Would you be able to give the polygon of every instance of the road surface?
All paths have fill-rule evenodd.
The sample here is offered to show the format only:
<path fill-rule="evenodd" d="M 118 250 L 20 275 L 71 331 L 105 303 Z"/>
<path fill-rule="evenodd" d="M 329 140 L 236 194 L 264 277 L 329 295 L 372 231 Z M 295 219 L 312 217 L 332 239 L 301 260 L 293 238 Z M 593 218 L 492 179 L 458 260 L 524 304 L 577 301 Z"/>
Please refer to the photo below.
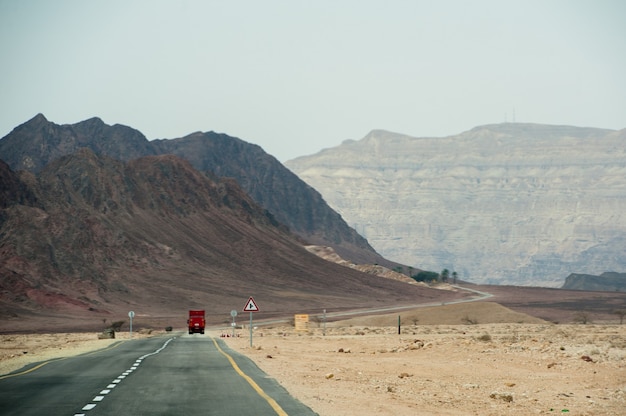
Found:
<path fill-rule="evenodd" d="M 220 340 L 201 334 L 190 335 L 181 333 L 169 336 L 124 341 L 102 350 L 74 357 L 58 359 L 31 365 L 8 375 L 0 376 L 0 414 L 25 416 L 36 415 L 54 416 L 145 415 L 216 415 L 225 416 L 255 415 L 259 416 L 316 415 L 313 411 L 293 398 L 273 379 L 269 378 L 252 361 L 230 349 Z"/>

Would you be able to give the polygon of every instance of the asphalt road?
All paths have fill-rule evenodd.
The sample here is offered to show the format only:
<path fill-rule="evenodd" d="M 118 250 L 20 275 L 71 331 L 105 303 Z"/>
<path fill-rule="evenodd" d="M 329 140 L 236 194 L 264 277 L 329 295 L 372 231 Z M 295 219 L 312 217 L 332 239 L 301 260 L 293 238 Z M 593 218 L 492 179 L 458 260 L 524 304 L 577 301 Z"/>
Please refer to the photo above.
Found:
<path fill-rule="evenodd" d="M 31 365 L 7 376 L 0 377 L 0 415 L 38 416 L 159 415 L 211 415 L 230 416 L 253 415 L 257 416 L 316 415 L 313 411 L 290 396 L 286 390 L 260 370 L 252 361 L 230 349 L 221 340 L 205 335 L 176 334 L 171 336 L 124 341 L 102 350 L 74 357 L 59 359 Z"/>

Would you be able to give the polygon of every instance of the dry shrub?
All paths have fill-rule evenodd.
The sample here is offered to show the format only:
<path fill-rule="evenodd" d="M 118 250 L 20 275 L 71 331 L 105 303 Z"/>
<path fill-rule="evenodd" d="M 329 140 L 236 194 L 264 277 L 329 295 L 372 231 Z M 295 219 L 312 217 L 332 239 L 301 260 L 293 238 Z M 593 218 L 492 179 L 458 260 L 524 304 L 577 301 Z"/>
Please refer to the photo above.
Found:
<path fill-rule="evenodd" d="M 477 337 L 475 338 L 480 341 L 487 342 L 491 341 L 492 339 L 491 335 L 490 335 L 487 333 L 484 334 Z"/>

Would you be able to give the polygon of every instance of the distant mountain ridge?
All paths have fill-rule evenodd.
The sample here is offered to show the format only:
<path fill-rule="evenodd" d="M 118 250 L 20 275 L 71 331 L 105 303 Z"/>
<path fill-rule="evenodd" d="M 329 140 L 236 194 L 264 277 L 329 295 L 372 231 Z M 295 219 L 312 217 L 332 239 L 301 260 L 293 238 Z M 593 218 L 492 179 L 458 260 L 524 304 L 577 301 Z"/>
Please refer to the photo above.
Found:
<path fill-rule="evenodd" d="M 199 171 L 219 177 L 232 177 L 262 206 L 274 215 L 277 220 L 312 244 L 332 246 L 341 256 L 358 263 L 376 263 L 394 265 L 381 256 L 324 201 L 320 194 L 256 145 L 223 134 L 197 132 L 181 138 L 149 141 L 138 131 L 129 127 L 117 124 L 110 126 L 96 117 L 75 124 L 57 125 L 47 120 L 44 115 L 38 114 L 32 119 L 17 127 L 0 141 L 0 156 L 14 171 L 23 170 L 37 173 L 53 160 L 72 153 L 83 147 L 118 160 L 127 161 L 145 156 L 164 154 L 174 154 L 187 160 Z"/>
<path fill-rule="evenodd" d="M 450 137 L 414 137 L 376 129 L 360 140 L 346 140 L 339 146 L 288 161 L 284 164 L 321 193 L 326 201 L 380 253 L 388 259 L 438 272 L 445 268 L 458 273 L 461 279 L 481 283 L 561 287 L 564 278 L 574 271 L 591 274 L 603 270 L 626 270 L 626 131 L 521 123 L 484 125 Z"/>

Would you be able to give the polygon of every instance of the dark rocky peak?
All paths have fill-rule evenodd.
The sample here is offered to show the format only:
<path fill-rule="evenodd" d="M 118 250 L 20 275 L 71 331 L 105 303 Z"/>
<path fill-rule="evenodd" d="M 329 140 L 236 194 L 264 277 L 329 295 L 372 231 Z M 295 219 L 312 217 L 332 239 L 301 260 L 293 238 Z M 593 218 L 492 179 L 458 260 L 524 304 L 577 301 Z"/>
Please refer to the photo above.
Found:
<path fill-rule="evenodd" d="M 279 226 L 278 222 L 243 190 L 235 179 L 203 174 L 194 168 L 187 160 L 171 154 L 149 156 L 130 161 L 127 165 L 126 174 L 137 187 L 132 194 L 142 207 L 146 207 L 147 200 L 150 207 L 159 207 L 162 211 L 182 215 L 188 215 L 195 212 L 206 211 L 215 208 L 226 210 L 250 223 Z"/>
<path fill-rule="evenodd" d="M 44 193 L 47 200 L 57 201 L 61 200 L 76 210 L 94 210 L 105 214 L 125 212 L 133 213 L 139 210 L 150 210 L 167 217 L 175 216 L 180 217 L 217 210 L 228 211 L 232 214 L 240 215 L 248 221 L 260 224 L 277 226 L 270 215 L 245 193 L 234 180 L 225 180 L 216 177 L 212 179 L 198 171 L 187 161 L 175 155 L 144 156 L 126 163 L 106 156 L 95 154 L 91 149 L 81 148 L 75 153 L 62 157 L 47 165 L 39 175 L 40 192 Z"/>
<path fill-rule="evenodd" d="M 123 145 L 125 141 L 128 144 L 126 148 L 121 150 L 119 159 L 124 160 L 130 160 L 133 156 L 123 152 L 129 150 L 136 148 L 145 151 L 150 151 L 149 141 L 141 132 L 128 126 L 120 124 L 109 125 L 105 123 L 98 117 L 94 117 L 87 120 L 72 125 L 68 125 L 76 134 L 81 142 L 91 144 L 94 140 L 98 143 L 93 150 L 95 151 L 100 150 L 105 154 L 110 153 L 109 156 L 116 157 L 113 151 L 118 145 Z"/>
<path fill-rule="evenodd" d="M 248 143 L 238 138 L 232 137 L 225 134 L 212 132 L 196 132 L 183 137 L 175 139 L 155 140 L 151 142 L 156 148 L 158 153 L 169 153 L 178 155 L 191 162 L 193 166 L 202 171 L 210 170 L 217 175 L 234 177 L 241 176 L 240 172 L 259 160 L 272 157 L 264 152 L 260 146 Z M 234 170 L 238 174 L 232 174 Z"/>
<path fill-rule="evenodd" d="M 89 148 L 95 153 L 109 156 L 121 160 L 128 160 L 150 154 L 155 154 L 149 142 L 141 132 L 126 126 L 120 125 L 109 126 L 99 118 L 95 117 L 73 125 L 58 125 L 48 121 L 43 115 L 39 114 L 34 118 L 15 129 L 0 141 L 0 156 L 14 170 L 27 170 L 33 172 L 39 172 L 45 165 L 62 156 L 73 153 L 83 146 Z"/>
<path fill-rule="evenodd" d="M 364 238 L 346 224 L 342 218 L 326 204 L 321 195 L 259 146 L 248 143 L 240 139 L 213 132 L 196 133 L 177 139 L 152 141 L 160 153 L 171 153 L 190 161 L 196 169 L 223 177 L 234 178 L 255 201 L 274 215 L 276 220 L 286 225 L 294 232 L 314 244 L 333 246 L 340 255 L 358 263 L 377 263 L 385 264 L 385 260 L 379 256 Z"/>
<path fill-rule="evenodd" d="M 30 120 L 23 124 L 22 126 L 28 125 L 29 126 L 40 126 L 47 125 L 49 122 L 45 116 L 41 113 L 38 113 L 37 115 Z"/>
<path fill-rule="evenodd" d="M 348 226 L 346 222 L 326 204 L 319 193 L 309 186 L 272 156 L 264 152 L 261 147 L 227 135 L 213 132 L 197 132 L 181 138 L 149 141 L 137 130 L 118 124 L 110 126 L 96 117 L 71 125 L 57 125 L 48 121 L 42 116 L 37 116 L 0 140 L 0 156 L 14 171 L 25 170 L 36 173 L 49 163 L 62 157 L 74 153 L 80 148 L 89 148 L 95 155 L 105 155 L 121 161 L 127 161 L 150 155 L 172 154 L 189 161 L 194 168 L 210 177 L 222 178 L 227 177 L 234 178 L 255 202 L 274 215 L 277 220 L 313 244 L 333 246 L 340 255 L 355 262 L 379 263 L 384 264 L 384 260 L 371 247 L 365 239 Z M 77 176 L 74 185 L 80 184 L 83 179 Z M 88 185 L 83 191 L 91 189 Z"/>
<path fill-rule="evenodd" d="M 42 113 L 38 113 L 38 114 L 29 120 L 19 125 L 12 130 L 7 136 L 8 137 L 14 133 L 18 133 L 22 130 L 35 131 L 45 127 L 49 127 L 50 123 L 47 119 Z"/>
<path fill-rule="evenodd" d="M 85 129 L 83 128 L 92 129 L 101 129 L 107 126 L 100 117 L 92 117 L 90 118 L 85 120 L 74 124 L 72 126 L 77 129 Z"/>

